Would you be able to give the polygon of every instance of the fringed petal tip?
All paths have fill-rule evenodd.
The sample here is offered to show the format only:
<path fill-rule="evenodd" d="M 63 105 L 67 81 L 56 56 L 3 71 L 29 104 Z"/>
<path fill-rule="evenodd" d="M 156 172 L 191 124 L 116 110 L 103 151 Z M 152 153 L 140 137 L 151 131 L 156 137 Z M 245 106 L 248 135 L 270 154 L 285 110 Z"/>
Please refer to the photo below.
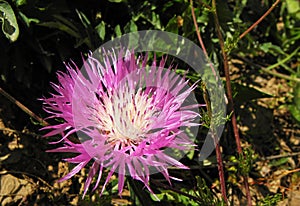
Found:
<path fill-rule="evenodd" d="M 52 145 L 62 143 L 65 139 L 66 137 L 62 138 L 60 140 L 52 142 L 48 142 L 48 144 Z"/>

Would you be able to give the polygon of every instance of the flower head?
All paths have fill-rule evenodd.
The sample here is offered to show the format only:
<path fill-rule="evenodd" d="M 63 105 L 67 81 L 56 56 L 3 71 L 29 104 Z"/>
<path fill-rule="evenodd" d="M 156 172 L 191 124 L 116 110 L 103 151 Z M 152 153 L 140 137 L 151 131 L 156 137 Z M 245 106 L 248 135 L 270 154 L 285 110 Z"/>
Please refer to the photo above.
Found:
<path fill-rule="evenodd" d="M 88 176 L 85 183 L 84 196 L 87 191 L 94 176 L 99 175 L 93 189 L 98 187 L 103 172 L 106 167 L 110 171 L 102 188 L 102 193 L 113 174 L 118 173 L 119 180 L 118 185 L 119 194 L 121 194 L 124 184 L 125 175 L 129 175 L 134 179 L 142 181 L 147 189 L 152 192 L 149 183 L 149 175 L 155 172 L 161 172 L 169 182 L 171 177 L 168 172 L 168 167 L 173 166 L 184 169 L 189 169 L 180 162 L 175 154 L 179 151 L 185 152 L 195 146 L 185 133 L 183 128 L 198 125 L 194 120 L 200 115 L 191 109 L 198 107 L 196 103 L 185 103 L 196 85 L 188 87 L 188 81 L 175 74 L 171 67 L 164 69 L 166 59 L 162 59 L 157 66 L 155 58 L 151 65 L 147 66 L 148 56 L 136 58 L 133 52 L 120 50 L 118 55 L 113 52 L 106 52 L 103 59 L 99 60 L 90 55 L 84 64 L 83 69 L 79 70 L 75 64 L 67 66 L 67 73 L 58 73 L 59 84 L 51 84 L 56 92 L 49 98 L 43 98 L 45 110 L 50 114 L 49 118 L 62 118 L 64 123 L 44 127 L 51 130 L 46 136 L 50 136 L 62 133 L 64 146 L 50 151 L 53 152 L 64 152 L 77 153 L 76 157 L 64 159 L 68 162 L 77 164 L 72 171 L 60 180 L 70 179 L 91 161 L 92 163 Z M 73 143 L 67 138 L 71 133 L 76 133 L 81 143 Z"/>

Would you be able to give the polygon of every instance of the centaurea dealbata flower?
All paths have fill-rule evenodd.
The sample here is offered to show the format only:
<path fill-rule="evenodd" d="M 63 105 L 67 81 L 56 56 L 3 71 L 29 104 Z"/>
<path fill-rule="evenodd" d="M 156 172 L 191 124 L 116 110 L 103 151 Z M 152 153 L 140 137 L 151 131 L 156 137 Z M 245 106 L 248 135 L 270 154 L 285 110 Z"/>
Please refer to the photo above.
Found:
<path fill-rule="evenodd" d="M 148 56 L 136 58 L 133 52 L 120 50 L 117 56 L 114 51 L 105 53 L 102 62 L 91 55 L 86 60 L 81 71 L 74 63 L 66 65 L 67 73 L 58 72 L 58 84 L 52 84 L 55 91 L 50 98 L 43 98 L 45 111 L 51 114 L 48 118 L 61 119 L 64 121 L 44 128 L 51 131 L 44 136 L 62 135 L 63 146 L 49 151 L 57 152 L 77 153 L 76 157 L 65 159 L 66 162 L 77 164 L 70 173 L 60 180 L 66 180 L 72 177 L 91 161 L 91 166 L 85 183 L 84 196 L 92 182 L 93 177 L 97 177 L 93 190 L 98 188 L 103 171 L 107 168 L 109 172 L 102 189 L 101 194 L 114 173 L 118 173 L 118 190 L 121 195 L 124 185 L 125 175 L 129 175 L 134 179 L 143 182 L 146 188 L 153 193 L 149 185 L 149 175 L 155 172 L 161 172 L 169 182 L 172 178 L 168 172 L 168 167 L 172 166 L 183 169 L 188 169 L 175 155 L 178 151 L 184 153 L 193 148 L 194 144 L 184 132 L 184 128 L 199 125 L 195 121 L 199 114 L 192 109 L 199 107 L 196 103 L 184 103 L 197 85 L 188 86 L 188 81 L 177 75 L 171 67 L 164 69 L 166 60 L 162 59 L 157 66 L 155 58 L 151 65 L 147 66 Z M 71 142 L 67 137 L 75 132 L 78 136 L 80 143 Z"/>

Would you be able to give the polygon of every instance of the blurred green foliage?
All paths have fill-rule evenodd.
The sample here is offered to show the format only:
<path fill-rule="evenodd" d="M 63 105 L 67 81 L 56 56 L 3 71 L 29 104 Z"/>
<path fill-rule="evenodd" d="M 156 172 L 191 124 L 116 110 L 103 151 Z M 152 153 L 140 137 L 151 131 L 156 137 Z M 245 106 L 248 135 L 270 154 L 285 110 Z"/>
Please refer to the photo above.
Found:
<path fill-rule="evenodd" d="M 47 74 L 62 68 L 61 62 L 67 61 L 71 58 L 80 61 L 80 52 L 85 53 L 96 48 L 106 41 L 110 40 L 114 37 L 133 31 L 149 29 L 157 29 L 176 33 L 197 42 L 194 25 L 191 16 L 189 1 L 185 0 L 167 1 L 169 2 L 149 0 L 145 1 L 121 0 L 105 0 L 101 1 L 93 0 L 84 1 L 52 0 L 14 0 L 8 1 L 0 0 L 0 20 L 2 24 L 2 34 L 0 38 L 0 46 L 5 49 L 0 50 L 1 74 L 1 79 L 7 81 L 15 81 L 28 87 L 42 80 L 41 75 L 46 78 Z M 272 1 L 251 1 L 243 0 L 226 2 L 219 0 L 217 4 L 217 9 L 227 50 L 231 55 L 253 56 L 258 58 L 263 55 L 269 55 L 274 64 L 285 58 L 296 50 L 300 37 L 299 26 L 299 5 L 297 0 L 291 0 L 285 1 L 270 14 L 256 29 L 246 36 L 245 40 L 239 41 L 238 36 L 271 6 Z M 212 10 L 209 0 L 194 2 L 196 17 L 204 41 L 209 54 L 214 63 L 218 66 L 220 62 L 219 46 L 215 31 Z M 297 54 L 281 64 L 280 67 L 293 75 L 297 72 L 295 68 L 290 68 L 289 64 L 300 56 Z"/>
<path fill-rule="evenodd" d="M 262 206 L 274 206 L 278 205 L 278 202 L 282 199 L 282 195 L 280 194 L 277 194 L 273 195 L 268 195 L 257 205 Z"/>

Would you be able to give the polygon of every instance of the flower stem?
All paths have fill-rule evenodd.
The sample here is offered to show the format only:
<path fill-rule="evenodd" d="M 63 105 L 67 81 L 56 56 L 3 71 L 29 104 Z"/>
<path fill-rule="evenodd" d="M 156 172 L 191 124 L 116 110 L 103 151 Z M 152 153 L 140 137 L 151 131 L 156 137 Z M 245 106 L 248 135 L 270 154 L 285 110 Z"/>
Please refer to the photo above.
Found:
<path fill-rule="evenodd" d="M 31 117 L 40 123 L 41 125 L 46 126 L 51 125 L 46 121 L 44 120 L 29 109 L 23 104 L 17 100 L 4 90 L 0 87 L 0 94 L 1 94 L 14 104 L 20 108 L 20 109 L 26 113 Z M 77 138 L 71 135 L 67 137 L 67 138 L 74 143 L 78 143 L 80 141 Z"/>
<path fill-rule="evenodd" d="M 228 202 L 227 199 L 226 188 L 224 174 L 222 157 L 219 142 L 218 144 L 217 138 L 214 132 L 212 132 L 213 134 L 213 139 L 215 144 L 216 150 L 216 154 L 218 166 L 219 178 L 221 187 L 221 191 L 223 199 L 226 203 Z M 198 39 L 201 47 L 206 57 L 209 62 L 208 58 L 208 54 L 203 42 L 196 19 L 192 0 L 190 0 L 191 11 L 192 15 L 193 21 Z M 208 98 L 204 98 L 206 103 L 209 114 L 210 118 L 211 116 L 211 111 L 210 107 L 209 100 Z M 211 63 L 210 64 L 210 66 L 214 74 L 215 73 L 214 68 Z"/>
<path fill-rule="evenodd" d="M 277 5 L 280 1 L 281 0 L 275 0 L 277 1 L 273 4 L 272 5 L 257 21 L 253 24 L 244 32 L 239 36 L 239 39 L 241 39 L 252 30 L 268 15 Z"/>
<path fill-rule="evenodd" d="M 251 65 L 260 69 L 264 72 L 272 75 L 286 80 L 291 81 L 298 83 L 300 83 L 300 78 L 294 77 L 296 76 L 291 76 L 274 71 L 273 71 L 268 68 L 273 67 L 273 65 L 272 65 L 268 67 L 264 67 L 255 63 L 254 63 L 250 60 L 244 57 L 237 55 L 236 57 L 241 60 L 245 62 L 250 65 Z"/>
<path fill-rule="evenodd" d="M 233 97 L 232 92 L 230 79 L 229 66 L 227 54 L 226 54 L 224 41 L 220 28 L 217 11 L 216 8 L 216 0 L 212 0 L 212 7 L 215 23 L 216 30 L 219 41 L 220 46 L 223 59 L 225 78 L 226 76 L 226 87 L 228 99 L 228 103 L 229 111 L 232 114 L 231 119 L 235 139 L 237 147 L 238 154 L 243 154 L 241 146 L 241 143 L 238 129 L 237 125 L 237 121 L 234 109 Z M 252 204 L 251 196 L 248 181 L 248 176 L 244 174 L 244 185 L 245 187 L 248 206 L 251 206 Z"/>
<path fill-rule="evenodd" d="M 31 117 L 38 121 L 38 122 L 44 126 L 46 126 L 50 124 L 44 120 L 40 117 L 34 113 L 24 105 L 9 94 L 0 87 L 0 94 L 1 94 L 5 97 L 10 101 L 16 105 L 22 110 L 26 113 Z"/>

